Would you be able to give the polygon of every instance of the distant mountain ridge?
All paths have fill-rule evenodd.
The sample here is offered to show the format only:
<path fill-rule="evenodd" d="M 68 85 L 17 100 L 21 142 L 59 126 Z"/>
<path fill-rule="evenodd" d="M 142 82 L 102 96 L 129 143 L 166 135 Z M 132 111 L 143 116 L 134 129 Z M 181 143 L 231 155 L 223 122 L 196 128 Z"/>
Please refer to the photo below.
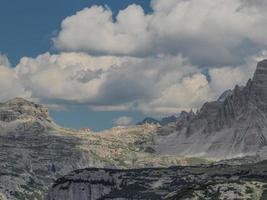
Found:
<path fill-rule="evenodd" d="M 137 125 L 152 124 L 159 124 L 162 122 L 159 120 L 155 119 L 151 117 L 147 117 L 143 119 L 143 121 L 137 123 Z"/>
<path fill-rule="evenodd" d="M 155 119 L 151 117 L 147 117 L 142 121 L 137 123 L 137 125 L 152 124 L 158 124 L 164 126 L 170 123 L 176 122 L 178 118 L 177 116 L 173 115 L 172 116 L 166 117 L 159 120 Z"/>

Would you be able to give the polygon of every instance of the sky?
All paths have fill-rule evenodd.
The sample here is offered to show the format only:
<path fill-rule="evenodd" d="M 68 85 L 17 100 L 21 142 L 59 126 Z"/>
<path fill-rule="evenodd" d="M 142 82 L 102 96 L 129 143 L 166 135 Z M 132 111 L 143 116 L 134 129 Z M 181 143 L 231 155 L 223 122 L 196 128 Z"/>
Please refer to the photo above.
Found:
<path fill-rule="evenodd" d="M 158 118 L 186 111 L 199 109 L 204 102 L 214 100 L 225 90 L 233 87 L 237 84 L 243 85 L 253 74 L 257 61 L 266 57 L 267 41 L 266 14 L 267 3 L 263 0 L 141 0 L 97 0 L 61 0 L 53 1 L 29 0 L 25 1 L 17 0 L 1 0 L 0 15 L 0 101 L 5 101 L 18 96 L 44 104 L 49 107 L 51 115 L 57 123 L 63 126 L 74 128 L 90 127 L 94 130 L 102 130 L 113 126 L 134 124 L 147 116 Z"/>

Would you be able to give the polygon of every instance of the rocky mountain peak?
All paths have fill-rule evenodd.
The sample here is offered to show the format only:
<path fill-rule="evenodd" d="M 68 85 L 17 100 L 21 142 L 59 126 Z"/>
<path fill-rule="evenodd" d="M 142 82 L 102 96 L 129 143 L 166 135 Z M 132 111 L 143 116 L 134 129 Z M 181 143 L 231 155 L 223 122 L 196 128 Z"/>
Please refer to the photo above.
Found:
<path fill-rule="evenodd" d="M 256 71 L 255 71 L 253 79 L 253 84 L 252 89 L 256 95 L 260 97 L 260 98 L 263 102 L 267 102 L 267 60 L 260 61 L 257 65 Z"/>
<path fill-rule="evenodd" d="M 225 91 L 219 96 L 219 97 L 217 101 L 223 102 L 223 100 L 224 102 L 227 97 L 232 95 L 233 93 L 234 92 L 230 89 L 229 89 Z"/>
<path fill-rule="evenodd" d="M 48 108 L 45 107 L 41 105 L 34 103 L 22 98 L 15 98 L 2 103 L 0 103 L 0 121 L 8 122 L 13 121 L 19 119 L 28 118 L 30 117 L 43 120 L 51 121 L 51 118 L 49 117 Z"/>
<path fill-rule="evenodd" d="M 221 97 L 218 100 L 210 102 L 206 102 L 197 113 L 188 120 L 178 120 L 176 130 L 171 130 L 167 138 L 161 138 L 157 141 L 160 145 L 155 149 L 163 153 L 174 154 L 178 152 L 185 156 L 201 156 L 213 159 L 224 158 L 231 158 L 246 155 L 254 155 L 265 146 L 267 146 L 267 99 L 267 60 L 263 60 L 257 64 L 257 68 L 252 79 L 248 81 L 245 87 L 236 85 L 233 90 L 229 90 L 223 93 Z"/>

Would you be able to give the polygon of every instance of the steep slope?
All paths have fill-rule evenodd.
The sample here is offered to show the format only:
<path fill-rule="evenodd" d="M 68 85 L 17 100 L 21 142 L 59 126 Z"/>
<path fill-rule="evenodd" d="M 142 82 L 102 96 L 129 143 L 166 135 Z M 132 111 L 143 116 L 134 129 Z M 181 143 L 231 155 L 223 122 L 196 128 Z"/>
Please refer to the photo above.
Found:
<path fill-rule="evenodd" d="M 154 150 L 149 146 L 158 127 L 155 125 L 148 125 L 136 126 L 125 128 L 115 128 L 99 133 L 91 133 L 80 131 L 61 128 L 53 122 L 49 116 L 47 108 L 20 98 L 17 98 L 0 104 L 0 197 L 4 200 L 4 195 L 8 199 L 43 199 L 48 188 L 56 178 L 66 174 L 73 170 L 87 167 L 134 168 L 149 166 L 162 166 L 179 165 L 185 163 L 189 163 L 204 162 L 200 159 L 187 159 L 180 156 L 157 155 Z"/>
<path fill-rule="evenodd" d="M 77 170 L 57 180 L 51 189 L 48 196 L 48 200 L 80 200 L 121 199 L 125 200 L 129 199 L 140 199 L 144 200 L 148 199 L 189 200 L 201 199 L 210 200 L 233 200 L 240 199 L 247 200 L 251 199 L 256 200 L 262 200 L 266 199 L 267 191 L 267 175 L 266 171 L 267 163 L 263 162 L 258 164 L 238 166 L 218 165 L 191 167 L 179 167 L 129 170 L 91 169 Z"/>
<path fill-rule="evenodd" d="M 178 154 L 188 156 L 200 156 L 211 159 L 221 159 L 230 158 L 247 155 L 254 155 L 264 147 L 266 146 L 267 130 L 267 60 L 258 63 L 253 79 L 248 81 L 245 87 L 236 86 L 231 93 L 229 92 L 217 101 L 205 103 L 198 113 L 190 117 L 176 122 L 176 127 L 169 130 L 163 127 L 161 132 L 165 134 L 156 138 L 154 148 L 161 154 Z"/>
<path fill-rule="evenodd" d="M 34 197 L 41 199 L 51 181 L 60 175 L 64 174 L 71 170 L 76 169 L 80 165 L 76 165 L 79 160 L 76 158 L 81 156 L 77 146 L 80 142 L 78 138 L 65 130 L 63 135 L 63 130 L 51 121 L 47 108 L 20 98 L 16 98 L 0 105 L 0 178 L 0 191 L 5 195 L 7 199 L 34 199 Z"/>
<path fill-rule="evenodd" d="M 233 93 L 233 91 L 229 89 L 225 91 L 220 95 L 220 96 L 217 101 L 224 102 L 222 101 L 226 101 L 225 100 L 229 95 L 230 97 Z"/>

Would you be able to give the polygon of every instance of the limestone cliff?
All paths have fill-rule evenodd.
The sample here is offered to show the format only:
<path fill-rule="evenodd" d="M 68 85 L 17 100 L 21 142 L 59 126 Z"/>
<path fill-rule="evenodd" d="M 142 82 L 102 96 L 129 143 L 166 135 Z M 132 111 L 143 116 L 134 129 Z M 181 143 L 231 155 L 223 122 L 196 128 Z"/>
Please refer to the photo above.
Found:
<path fill-rule="evenodd" d="M 217 165 L 212 165 L 192 167 L 179 167 L 148 169 L 124 170 L 98 169 L 91 169 L 77 170 L 57 180 L 49 191 L 48 200 L 98 200 L 102 199 L 109 200 L 129 200 L 136 199 L 149 200 L 153 199 L 158 200 L 164 199 L 173 200 L 194 200 L 198 199 L 213 200 L 234 200 L 239 199 L 246 200 L 257 199 L 264 200 L 267 196 L 267 187 L 266 183 L 267 174 L 265 170 L 267 166 L 266 162 L 256 164 L 239 166 Z"/>
<path fill-rule="evenodd" d="M 48 113 L 48 109 L 43 106 L 37 104 L 20 98 L 17 98 L 0 104 L 0 199 L 43 199 L 48 189 L 56 178 L 66 174 L 73 170 L 89 167 L 130 168 L 150 166 L 162 166 L 179 165 L 184 158 L 179 156 L 157 155 L 149 145 L 152 141 L 152 136 L 157 129 L 157 125 L 147 125 L 115 128 L 98 133 L 66 129 L 58 126 L 51 119 Z M 202 162 L 202 160 L 192 160 L 192 163 L 198 162 Z"/>
<path fill-rule="evenodd" d="M 165 132 L 164 136 L 156 137 L 154 148 L 161 154 L 178 154 L 186 156 L 199 156 L 211 159 L 220 159 L 231 158 L 248 155 L 256 155 L 258 151 L 267 145 L 266 139 L 267 137 L 267 59 L 258 63 L 253 79 L 248 81 L 245 87 L 236 86 L 233 90 L 223 97 L 216 101 L 205 103 L 197 114 L 193 115 L 185 120 L 177 120 L 176 127 L 168 130 L 165 126 L 162 128 Z"/>

